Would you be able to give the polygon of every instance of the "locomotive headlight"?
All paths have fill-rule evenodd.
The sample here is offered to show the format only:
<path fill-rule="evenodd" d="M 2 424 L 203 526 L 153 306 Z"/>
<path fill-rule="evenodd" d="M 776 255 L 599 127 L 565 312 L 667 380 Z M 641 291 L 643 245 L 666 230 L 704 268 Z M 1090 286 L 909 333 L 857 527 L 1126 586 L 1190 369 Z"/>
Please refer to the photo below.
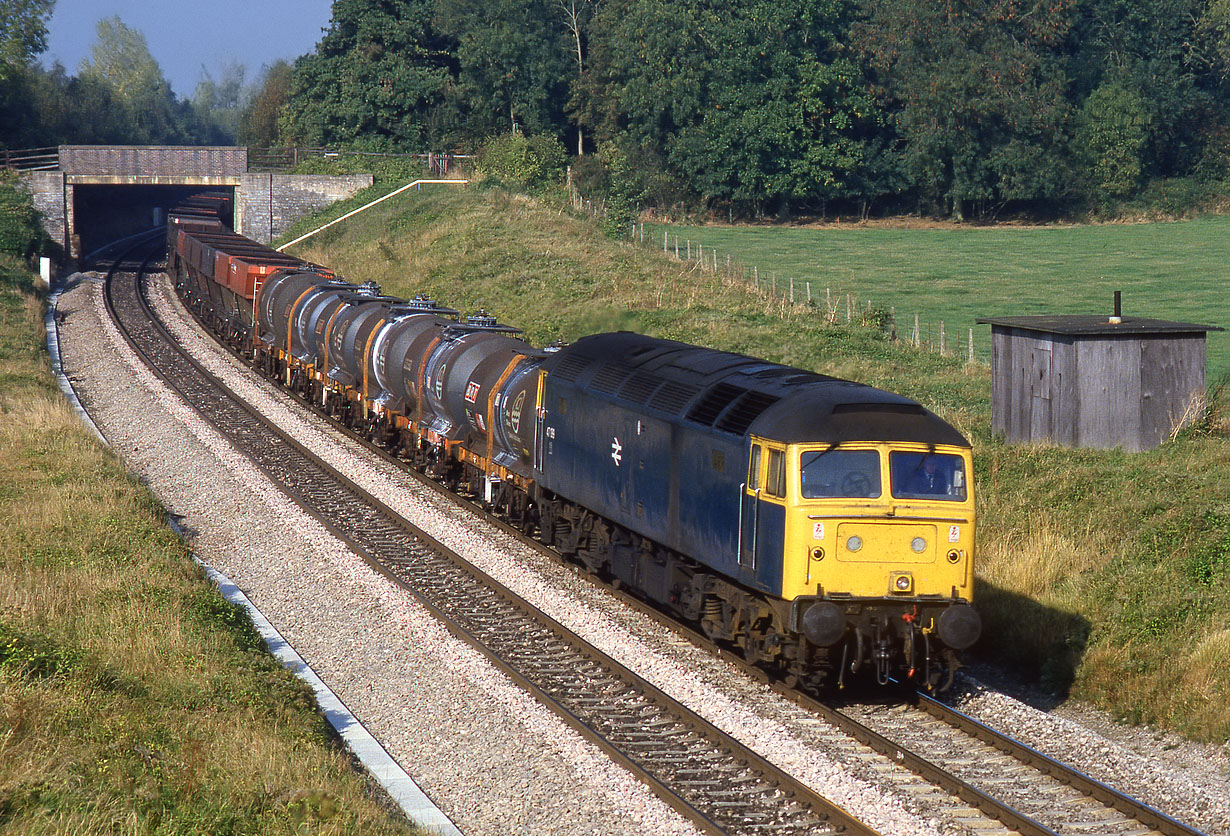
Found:
<path fill-rule="evenodd" d="M 961 555 L 959 551 L 954 549 L 948 551 L 947 555 L 947 559 L 950 563 L 955 564 L 959 562 L 961 558 Z"/>
<path fill-rule="evenodd" d="M 824 552 L 823 548 L 817 547 L 812 550 L 811 556 L 813 560 L 821 561 L 824 557 Z"/>
<path fill-rule="evenodd" d="M 862 547 L 863 543 L 860 536 L 855 535 L 848 538 L 846 545 L 848 550 L 852 552 L 858 552 Z"/>
<path fill-rule="evenodd" d="M 914 537 L 911 543 L 911 547 L 914 552 L 921 554 L 926 550 L 927 546 L 926 540 L 921 537 Z"/>
<path fill-rule="evenodd" d="M 893 592 L 902 593 L 913 592 L 913 579 L 911 573 L 907 572 L 893 572 L 890 578 L 890 584 Z"/>

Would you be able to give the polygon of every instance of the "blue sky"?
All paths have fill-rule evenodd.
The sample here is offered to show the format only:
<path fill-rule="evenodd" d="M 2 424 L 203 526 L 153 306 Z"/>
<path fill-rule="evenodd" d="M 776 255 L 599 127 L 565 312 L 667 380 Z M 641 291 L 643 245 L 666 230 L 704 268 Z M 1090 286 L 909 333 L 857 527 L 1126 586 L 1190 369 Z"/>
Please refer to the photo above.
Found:
<path fill-rule="evenodd" d="M 331 0 L 140 0 L 57 0 L 49 25 L 49 47 L 41 61 L 47 66 L 57 59 L 74 75 L 96 41 L 96 24 L 102 18 L 118 15 L 127 26 L 141 31 L 174 91 L 182 97 L 190 96 L 203 75 L 202 67 L 216 79 L 225 63 L 236 61 L 246 66 L 248 82 L 255 78 L 262 66 L 281 58 L 291 60 L 314 49 L 330 19 Z"/>

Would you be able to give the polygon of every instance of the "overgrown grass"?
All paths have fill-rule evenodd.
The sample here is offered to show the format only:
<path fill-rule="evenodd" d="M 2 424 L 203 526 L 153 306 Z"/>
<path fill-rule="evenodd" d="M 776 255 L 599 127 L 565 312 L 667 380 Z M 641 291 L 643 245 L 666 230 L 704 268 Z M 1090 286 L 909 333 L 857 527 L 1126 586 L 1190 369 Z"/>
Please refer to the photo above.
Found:
<path fill-rule="evenodd" d="M 17 261 L 0 257 L 0 834 L 148 833 L 285 834 L 405 833 L 408 829 L 337 746 L 308 689 L 270 657 L 242 611 L 226 602 L 191 562 L 184 543 L 167 528 L 162 509 L 111 453 L 83 430 L 55 387 L 42 346 L 42 304 L 32 291 L 31 278 Z"/>
<path fill-rule="evenodd" d="M 975 441 L 980 513 L 979 605 L 988 627 L 977 652 L 1011 672 L 1084 698 L 1131 720 L 1175 728 L 1195 739 L 1221 741 L 1230 736 L 1230 639 L 1223 618 L 1230 605 L 1230 447 L 1221 434 L 1228 410 L 1216 399 L 1209 421 L 1149 454 L 1005 445 L 990 436 L 989 369 L 894 344 L 877 328 L 826 325 L 816 310 L 772 300 L 745 285 L 663 258 L 660 252 L 610 240 L 555 205 L 480 187 L 463 192 L 436 191 L 400 196 L 297 247 L 297 254 L 337 268 L 354 281 L 376 280 L 390 293 L 407 296 L 422 292 L 468 312 L 482 305 L 519 327 L 537 344 L 621 328 L 737 351 L 870 383 L 915 397 L 953 422 Z M 860 230 L 848 233 L 860 246 L 832 249 L 822 262 L 853 277 L 883 256 L 899 275 L 923 276 L 947 263 L 977 264 L 990 239 L 984 230 L 942 234 L 931 242 L 924 231 Z M 1194 225 L 1113 227 L 1099 250 L 1107 260 L 1124 248 L 1145 273 L 1185 276 L 1181 296 L 1185 305 L 1221 304 L 1204 280 L 1160 263 L 1187 258 L 1178 245 L 1157 243 L 1175 229 L 1194 247 L 1210 250 L 1222 226 L 1211 220 Z M 1037 261 L 1061 236 L 1106 234 L 1097 230 L 1016 230 L 1011 237 L 1023 260 Z M 791 234 L 776 238 L 783 254 L 802 262 L 817 257 L 805 244 L 794 254 Z M 999 253 L 998 271 L 1024 281 L 1031 269 Z M 954 285 L 948 298 L 965 303 L 970 289 Z M 765 235 L 760 229 L 746 232 L 749 242 Z"/>
<path fill-rule="evenodd" d="M 964 347 L 969 327 L 974 329 L 978 355 L 990 359 L 989 327 L 974 325 L 977 317 L 1010 315 L 1111 313 L 1114 290 L 1122 290 L 1124 314 L 1230 327 L 1230 301 L 1222 291 L 1223 255 L 1220 243 L 1230 232 L 1230 216 L 1210 216 L 1182 222 L 1086 225 L 909 228 L 884 226 L 813 228 L 774 226 L 740 227 L 645 227 L 660 250 L 664 231 L 669 230 L 672 253 L 675 237 L 718 250 L 720 262 L 728 254 L 749 266 L 756 265 L 763 279 L 775 272 L 782 281 L 792 276 L 800 290 L 809 281 L 816 296 L 850 294 L 884 309 L 894 308 L 900 329 L 909 333 L 916 314 L 934 338 L 941 320 L 954 344 Z M 1214 378 L 1230 371 L 1230 333 L 1212 332 L 1208 342 L 1209 370 Z"/>

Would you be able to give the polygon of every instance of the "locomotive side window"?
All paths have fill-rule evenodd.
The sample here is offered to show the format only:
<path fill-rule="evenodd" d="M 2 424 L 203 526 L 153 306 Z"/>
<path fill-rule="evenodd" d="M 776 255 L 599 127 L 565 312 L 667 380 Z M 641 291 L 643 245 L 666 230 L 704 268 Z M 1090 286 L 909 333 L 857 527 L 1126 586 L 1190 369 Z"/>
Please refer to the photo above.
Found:
<path fill-rule="evenodd" d="M 780 497 L 785 497 L 785 451 L 769 449 L 769 453 L 766 492 L 769 496 Z"/>
<path fill-rule="evenodd" d="M 747 482 L 747 488 L 752 491 L 757 491 L 760 487 L 760 474 L 761 452 L 762 448 L 758 445 L 752 445 L 749 460 L 749 470 Z"/>
<path fill-rule="evenodd" d="M 963 459 L 957 455 L 915 452 L 891 452 L 890 457 L 890 466 L 893 496 L 897 498 L 951 501 L 964 501 L 967 496 L 967 483 Z"/>
<path fill-rule="evenodd" d="M 829 498 L 876 498 L 882 494 L 879 454 L 873 450 L 841 450 L 831 447 L 825 450 L 803 452 L 800 458 L 801 488 L 803 499 Z"/>

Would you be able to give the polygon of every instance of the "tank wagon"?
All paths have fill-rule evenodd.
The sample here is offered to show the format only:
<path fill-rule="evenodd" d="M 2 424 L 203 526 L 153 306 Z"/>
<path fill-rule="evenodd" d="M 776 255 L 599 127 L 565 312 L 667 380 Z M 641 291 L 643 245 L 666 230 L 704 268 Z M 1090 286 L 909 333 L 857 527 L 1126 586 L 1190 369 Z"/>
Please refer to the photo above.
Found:
<path fill-rule="evenodd" d="M 972 602 L 975 520 L 970 444 L 954 428 L 914 401 L 869 386 L 733 354 L 626 332 L 592 335 L 570 345 L 536 349 L 485 312 L 467 318 L 430 300 L 383 297 L 375 285 L 355 285 L 281 254 L 264 262 L 252 243 L 238 236 L 179 231 L 173 260 L 179 286 L 263 371 L 449 487 L 475 496 L 514 525 L 609 580 L 653 601 L 791 682 L 818 688 L 870 669 L 882 684 L 896 677 L 926 687 L 946 687 L 960 652 L 975 643 L 982 627 Z M 235 263 L 252 279 L 235 283 Z"/>

